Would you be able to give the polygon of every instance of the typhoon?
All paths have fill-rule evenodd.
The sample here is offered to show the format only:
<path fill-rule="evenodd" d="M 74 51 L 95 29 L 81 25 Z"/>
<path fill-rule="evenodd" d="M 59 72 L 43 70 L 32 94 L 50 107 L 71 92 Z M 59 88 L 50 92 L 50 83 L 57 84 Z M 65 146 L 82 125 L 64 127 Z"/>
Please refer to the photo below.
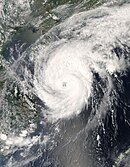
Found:
<path fill-rule="evenodd" d="M 41 35 L 29 45 L 24 48 L 24 43 L 19 50 L 16 45 L 10 49 L 12 63 L 9 64 L 10 74 L 15 76 L 24 93 L 28 98 L 30 94 L 35 97 L 35 101 L 28 99 L 27 103 L 36 111 L 40 111 L 40 120 L 34 132 L 28 132 L 29 130 L 24 130 L 19 134 L 23 137 L 8 138 L 8 135 L 2 133 L 2 139 L 6 141 L 8 147 L 14 145 L 15 151 L 17 146 L 17 150 L 7 162 L 13 166 L 29 167 L 28 166 L 38 167 L 42 166 L 69 167 L 121 167 L 121 163 L 126 164 L 125 167 L 129 166 L 128 157 L 130 154 L 130 113 L 130 39 L 130 3 L 122 0 L 120 1 L 111 1 L 111 3 L 105 3 L 98 7 L 88 10 L 81 10 L 79 5 L 73 7 L 68 5 L 59 6 L 53 11 L 61 14 L 59 18 L 53 18 L 57 21 L 55 25 Z M 33 38 L 30 34 L 28 41 Z M 24 143 L 26 143 L 26 149 L 24 149 Z M 29 139 L 24 141 L 22 138 Z M 16 163 L 21 159 L 20 163 Z"/>
<path fill-rule="evenodd" d="M 84 108 L 88 106 L 90 99 L 94 99 L 94 93 L 99 87 L 102 91 L 103 95 L 103 99 L 100 103 L 97 110 L 99 110 L 104 102 L 104 107 L 111 105 L 112 99 L 112 92 L 114 88 L 113 83 L 113 77 L 117 78 L 117 74 L 124 73 L 128 69 L 129 65 L 129 57 L 130 23 L 129 21 L 130 17 L 129 9 L 130 11 L 130 4 L 116 7 L 109 7 L 105 6 L 86 12 L 77 13 L 72 16 L 59 25 L 54 27 L 47 33 L 37 41 L 31 52 L 31 56 L 34 62 L 34 74 L 33 78 L 34 92 L 45 104 L 47 107 L 46 111 L 43 111 L 49 121 L 57 121 L 58 119 L 67 118 L 75 116 L 81 112 Z M 99 77 L 104 83 L 104 87 L 97 85 L 96 89 L 94 87 L 94 81 L 95 75 Z M 101 113 L 103 111 L 98 111 L 99 116 Z"/>

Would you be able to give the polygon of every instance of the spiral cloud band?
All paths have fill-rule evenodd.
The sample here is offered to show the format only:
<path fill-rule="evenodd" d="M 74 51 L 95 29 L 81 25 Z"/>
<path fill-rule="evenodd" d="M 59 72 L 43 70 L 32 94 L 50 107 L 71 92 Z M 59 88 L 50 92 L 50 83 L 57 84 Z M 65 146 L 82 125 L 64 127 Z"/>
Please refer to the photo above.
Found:
<path fill-rule="evenodd" d="M 75 114 L 79 113 L 87 101 L 90 95 L 91 91 L 91 87 L 92 77 L 91 72 L 89 72 L 89 68 L 87 67 L 88 65 L 84 63 L 83 57 L 79 54 L 79 51 L 84 53 L 84 46 L 78 46 L 79 44 L 78 43 L 72 44 L 70 42 L 70 48 L 68 48 L 68 44 L 60 48 L 57 48 L 57 52 L 56 50 L 54 55 L 48 60 L 47 64 L 42 69 L 40 65 L 37 66 L 41 68 L 36 70 L 36 75 L 39 79 L 34 81 L 34 82 L 37 92 L 41 99 L 45 101 L 47 105 L 50 109 L 54 110 L 53 117 L 59 118 L 66 117 L 67 117 L 75 113 Z M 42 63 L 42 61 L 39 62 Z"/>
<path fill-rule="evenodd" d="M 93 72 L 95 72 L 104 80 L 109 83 L 107 85 L 107 90 L 111 91 L 112 85 L 111 76 L 118 72 L 119 73 L 126 70 L 129 65 L 129 55 L 124 56 L 123 52 L 119 56 L 112 48 L 119 48 L 123 51 L 124 50 L 124 45 L 127 41 L 127 45 L 129 44 L 130 30 L 129 32 L 130 22 L 130 4 L 119 7 L 115 7 L 113 8 L 105 6 L 86 12 L 82 12 L 74 15 L 67 19 L 62 23 L 54 27 L 47 33 L 36 42 L 35 46 L 32 50 L 32 54 L 34 63 L 34 91 L 37 96 L 44 102 L 48 108 L 46 112 L 48 116 L 48 120 L 55 121 L 61 118 L 67 118 L 73 115 L 76 115 L 80 113 L 84 107 L 88 105 L 88 101 L 91 96 L 93 96 Z M 127 52 L 127 47 L 125 49 Z"/>

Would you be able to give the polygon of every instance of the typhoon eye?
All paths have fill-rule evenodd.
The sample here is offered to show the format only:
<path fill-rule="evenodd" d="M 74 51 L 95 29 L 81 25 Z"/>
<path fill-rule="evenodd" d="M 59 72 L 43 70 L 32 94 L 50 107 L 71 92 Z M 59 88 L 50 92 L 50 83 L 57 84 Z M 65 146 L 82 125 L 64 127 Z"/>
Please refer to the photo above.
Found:
<path fill-rule="evenodd" d="M 62 82 L 62 86 L 65 87 L 67 87 L 67 83 L 66 82 Z"/>

